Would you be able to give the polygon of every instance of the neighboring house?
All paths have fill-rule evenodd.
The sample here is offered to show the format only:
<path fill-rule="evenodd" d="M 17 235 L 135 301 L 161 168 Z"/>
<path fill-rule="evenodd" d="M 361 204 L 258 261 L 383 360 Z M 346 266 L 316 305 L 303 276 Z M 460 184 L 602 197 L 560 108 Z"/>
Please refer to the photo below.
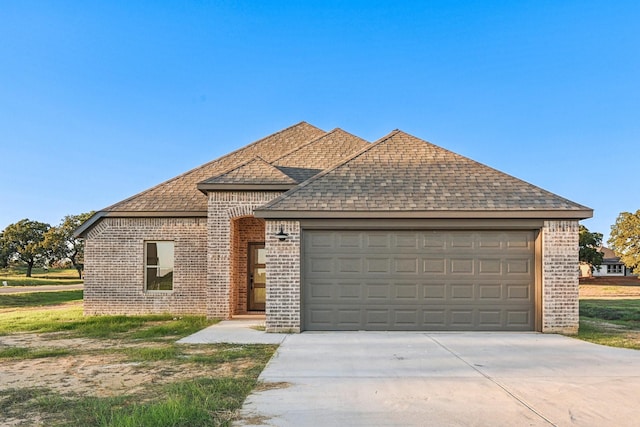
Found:
<path fill-rule="evenodd" d="M 608 277 L 615 276 L 631 276 L 633 271 L 625 266 L 625 264 L 615 254 L 611 249 L 604 247 L 600 247 L 598 250 L 603 253 L 603 261 L 599 270 L 595 268 L 591 271 L 594 277 L 600 277 L 604 276 Z"/>
<path fill-rule="evenodd" d="M 548 332 L 576 332 L 578 327 L 578 220 L 592 217 L 592 210 L 474 161 L 397 130 L 372 144 L 338 129 L 327 133 L 303 121 L 98 212 L 76 232 L 85 239 L 85 314 L 194 313 L 220 318 L 266 311 L 266 331 L 341 330 L 528 330 Z"/>

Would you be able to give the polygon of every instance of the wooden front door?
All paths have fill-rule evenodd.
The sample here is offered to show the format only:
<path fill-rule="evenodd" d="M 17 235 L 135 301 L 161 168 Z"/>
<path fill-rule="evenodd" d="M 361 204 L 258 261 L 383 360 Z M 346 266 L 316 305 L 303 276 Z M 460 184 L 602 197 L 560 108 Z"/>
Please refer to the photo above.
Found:
<path fill-rule="evenodd" d="M 248 311 L 264 311 L 266 299 L 266 255 L 265 244 L 262 242 L 253 242 L 248 244 L 248 287 Z"/>

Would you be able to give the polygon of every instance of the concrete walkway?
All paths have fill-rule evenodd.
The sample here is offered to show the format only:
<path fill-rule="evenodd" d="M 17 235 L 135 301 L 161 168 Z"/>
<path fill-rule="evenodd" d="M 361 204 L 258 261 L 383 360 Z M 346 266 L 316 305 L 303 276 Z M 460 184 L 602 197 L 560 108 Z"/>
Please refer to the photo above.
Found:
<path fill-rule="evenodd" d="M 231 320 L 222 321 L 197 332 L 178 341 L 181 344 L 201 344 L 222 343 L 245 344 L 280 344 L 289 335 L 267 333 L 262 330 L 265 322 L 265 316 L 260 316 L 248 315 L 246 316 L 239 316 Z"/>
<path fill-rule="evenodd" d="M 409 333 L 343 332 L 339 333 L 306 333 L 286 336 L 274 357 L 259 378 L 267 385 L 247 398 L 236 426 L 565 426 L 640 426 L 640 351 L 603 347 L 562 336 L 531 333 Z"/>

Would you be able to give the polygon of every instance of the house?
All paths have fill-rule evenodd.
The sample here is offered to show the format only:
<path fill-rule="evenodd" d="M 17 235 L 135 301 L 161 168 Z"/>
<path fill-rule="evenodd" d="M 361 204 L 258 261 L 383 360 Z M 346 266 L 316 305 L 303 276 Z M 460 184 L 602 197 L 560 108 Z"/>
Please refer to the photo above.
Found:
<path fill-rule="evenodd" d="M 600 269 L 594 268 L 587 264 L 584 267 L 581 263 L 581 276 L 586 277 L 613 277 L 629 276 L 633 275 L 633 271 L 624 264 L 618 256 L 610 249 L 603 246 L 598 249 L 598 251 L 603 253 L 603 260 Z"/>
<path fill-rule="evenodd" d="M 84 310 L 86 314 L 195 313 L 220 318 L 265 311 L 267 331 L 342 330 L 462 330 L 576 332 L 578 327 L 578 220 L 591 217 L 593 210 L 396 129 L 373 144 L 339 129 L 327 132 L 303 122 L 255 142 L 100 211 L 76 231 L 86 241 Z"/>

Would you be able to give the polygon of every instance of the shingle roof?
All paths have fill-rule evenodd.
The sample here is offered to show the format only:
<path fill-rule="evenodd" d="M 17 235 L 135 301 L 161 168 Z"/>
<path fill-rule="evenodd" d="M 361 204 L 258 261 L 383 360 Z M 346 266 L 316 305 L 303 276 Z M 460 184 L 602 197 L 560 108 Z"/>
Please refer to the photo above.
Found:
<path fill-rule="evenodd" d="M 515 211 L 575 211 L 577 216 L 585 214 L 589 209 L 516 178 L 400 131 L 395 131 L 336 166 L 321 173 L 270 202 L 257 210 L 259 216 L 274 217 L 280 212 L 378 212 Z"/>
<path fill-rule="evenodd" d="M 598 249 L 598 251 L 603 253 L 603 264 L 616 264 L 621 263 L 620 261 L 620 257 L 616 256 L 616 255 L 612 249 L 602 246 Z"/>
<path fill-rule="evenodd" d="M 371 144 L 363 139 L 349 133 L 341 129 L 337 128 L 301 146 L 273 161 L 272 164 L 276 166 L 285 173 L 294 178 L 297 182 L 301 182 L 315 175 L 340 161 L 350 157 L 355 153 Z"/>
<path fill-rule="evenodd" d="M 296 184 L 297 182 L 292 178 L 277 168 L 261 158 L 257 157 L 215 177 L 206 180 L 201 183 L 206 184 Z"/>
<path fill-rule="evenodd" d="M 118 212 L 207 212 L 207 197 L 197 189 L 197 183 L 227 171 L 244 162 L 260 157 L 269 162 L 317 137 L 324 135 L 324 131 L 305 122 L 297 124 L 255 142 L 220 158 L 212 161 L 104 209 L 103 211 Z"/>

